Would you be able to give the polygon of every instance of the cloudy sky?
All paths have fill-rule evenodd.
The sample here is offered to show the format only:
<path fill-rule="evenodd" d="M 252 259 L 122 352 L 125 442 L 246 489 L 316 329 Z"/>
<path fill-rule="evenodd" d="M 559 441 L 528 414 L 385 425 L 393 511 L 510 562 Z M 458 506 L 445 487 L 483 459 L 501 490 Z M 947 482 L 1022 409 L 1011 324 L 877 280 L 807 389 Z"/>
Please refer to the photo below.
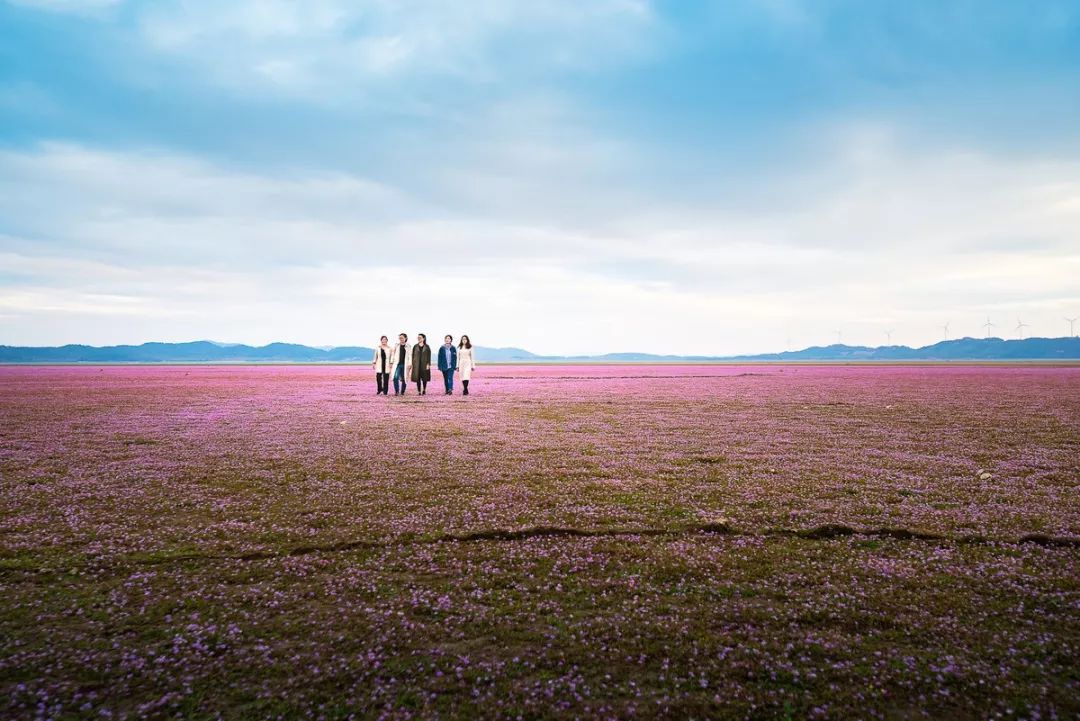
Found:
<path fill-rule="evenodd" d="M 382 332 L 468 333 L 481 345 L 516 345 L 547 354 L 629 350 L 707 353 L 769 351 L 832 342 L 923 344 L 961 335 L 983 335 L 988 316 L 998 334 L 1058 336 L 1080 312 L 1080 4 L 1073 0 L 729 1 L 569 0 L 0 0 L 0 344 L 39 345 L 208 339 L 258 344 L 278 340 L 320 345 L 372 344 Z"/>

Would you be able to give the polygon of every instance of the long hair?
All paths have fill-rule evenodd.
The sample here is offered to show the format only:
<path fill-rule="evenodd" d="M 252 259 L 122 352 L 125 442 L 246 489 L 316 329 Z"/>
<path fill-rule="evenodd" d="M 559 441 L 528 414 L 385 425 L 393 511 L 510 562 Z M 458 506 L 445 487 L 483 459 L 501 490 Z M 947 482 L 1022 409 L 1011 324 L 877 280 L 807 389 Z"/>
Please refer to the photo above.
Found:
<path fill-rule="evenodd" d="M 463 348 L 461 347 L 472 349 L 471 341 L 468 335 L 463 334 L 460 338 L 459 344 L 459 348 Z"/>

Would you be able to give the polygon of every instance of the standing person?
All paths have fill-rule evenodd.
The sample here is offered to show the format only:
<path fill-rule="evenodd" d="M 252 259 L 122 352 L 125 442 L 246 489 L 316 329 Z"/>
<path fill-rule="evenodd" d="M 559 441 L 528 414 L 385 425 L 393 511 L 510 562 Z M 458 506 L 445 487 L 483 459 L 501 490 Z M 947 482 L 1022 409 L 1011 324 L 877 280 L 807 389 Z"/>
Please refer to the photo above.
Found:
<path fill-rule="evenodd" d="M 438 369 L 442 372 L 444 379 L 444 394 L 448 395 L 453 394 L 453 383 L 454 373 L 457 368 L 458 355 L 457 350 L 453 345 L 451 335 L 446 335 L 444 339 L 444 346 L 440 347 L 438 355 Z"/>
<path fill-rule="evenodd" d="M 411 376 L 412 381 L 416 383 L 419 395 L 426 395 L 426 386 L 430 378 L 430 373 L 431 351 L 430 346 L 426 342 L 426 334 L 418 334 L 418 342 L 412 349 Z"/>
<path fill-rule="evenodd" d="M 393 354 L 395 350 L 388 345 L 388 339 L 386 335 L 380 337 L 380 345 L 375 349 L 372 364 L 376 373 L 377 389 L 377 394 L 388 395 L 389 380 L 394 364 Z"/>
<path fill-rule="evenodd" d="M 402 332 L 399 336 L 399 342 L 394 348 L 394 361 L 393 382 L 396 396 L 405 394 L 409 380 L 410 370 L 412 362 L 412 347 L 408 343 L 408 336 Z M 399 380 L 400 382 L 400 392 L 399 389 Z"/>
<path fill-rule="evenodd" d="M 463 395 L 469 395 L 469 382 L 471 378 L 471 374 L 475 367 L 474 355 L 471 343 L 468 335 L 462 335 L 459 342 L 459 351 L 458 356 L 459 368 L 461 372 L 461 380 L 463 388 Z"/>

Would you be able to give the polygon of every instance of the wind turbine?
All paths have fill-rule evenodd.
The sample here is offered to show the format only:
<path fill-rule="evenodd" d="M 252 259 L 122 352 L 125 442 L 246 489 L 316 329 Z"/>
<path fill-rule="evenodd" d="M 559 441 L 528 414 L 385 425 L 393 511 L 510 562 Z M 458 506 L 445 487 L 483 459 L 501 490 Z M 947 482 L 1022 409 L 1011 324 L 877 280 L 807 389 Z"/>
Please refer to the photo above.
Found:
<path fill-rule="evenodd" d="M 1064 319 L 1069 325 L 1069 337 L 1075 337 L 1075 324 L 1079 318 L 1066 318 Z"/>
<path fill-rule="evenodd" d="M 993 327 L 997 327 L 990 320 L 987 316 L 987 322 L 983 326 L 986 330 L 986 337 L 989 338 L 990 336 L 990 329 Z"/>
<path fill-rule="evenodd" d="M 837 344 L 840 345 L 841 343 L 842 335 L 842 331 L 838 329 L 837 331 L 836 329 L 837 339 Z"/>
<path fill-rule="evenodd" d="M 895 329 L 891 329 L 884 331 L 886 335 L 887 339 L 887 344 L 891 346 L 892 345 L 891 341 L 891 337 Z"/>
<path fill-rule="evenodd" d="M 944 340 L 947 341 L 948 339 L 948 335 L 949 327 L 951 320 L 950 322 L 946 322 L 941 328 L 943 329 L 944 335 Z"/>
<path fill-rule="evenodd" d="M 1023 328 L 1030 327 L 1029 324 L 1024 323 L 1019 317 L 1018 319 L 1018 324 L 1015 329 L 1018 331 L 1019 337 L 1021 340 L 1024 337 L 1023 332 Z"/>

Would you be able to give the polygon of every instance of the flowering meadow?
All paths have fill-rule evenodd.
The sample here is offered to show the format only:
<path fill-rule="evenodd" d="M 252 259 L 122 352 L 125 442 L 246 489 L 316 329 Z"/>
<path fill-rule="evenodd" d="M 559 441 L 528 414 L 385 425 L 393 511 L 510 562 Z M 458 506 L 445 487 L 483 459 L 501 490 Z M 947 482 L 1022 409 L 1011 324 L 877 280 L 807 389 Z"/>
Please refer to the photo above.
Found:
<path fill-rule="evenodd" d="M 442 395 L 434 378 L 427 396 L 377 397 L 370 368 L 349 366 L 0 367 L 0 718 L 477 719 L 705 718 L 1070 719 L 1080 718 L 1080 367 L 727 365 L 491 366 L 477 368 L 468 397 Z"/>

